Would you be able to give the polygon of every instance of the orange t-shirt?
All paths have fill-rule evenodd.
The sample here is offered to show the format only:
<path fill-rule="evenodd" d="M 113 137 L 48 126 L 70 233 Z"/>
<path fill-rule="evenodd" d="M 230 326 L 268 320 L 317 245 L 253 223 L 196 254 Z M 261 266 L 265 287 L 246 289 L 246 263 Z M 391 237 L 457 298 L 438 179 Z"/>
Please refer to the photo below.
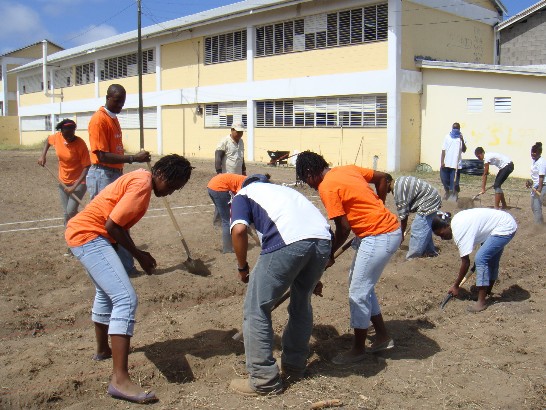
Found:
<path fill-rule="evenodd" d="M 386 208 L 381 200 L 371 188 L 369 182 L 373 177 L 374 170 L 359 167 L 354 165 L 348 165 L 332 168 L 326 173 L 318 188 L 321 199 L 327 211 L 329 220 L 339 216 L 346 215 L 352 230 L 360 238 L 392 232 L 399 228 L 398 218 Z"/>
<path fill-rule="evenodd" d="M 237 193 L 242 187 L 243 182 L 247 177 L 243 175 L 227 173 L 218 174 L 211 179 L 208 184 L 207 187 L 212 190 L 222 192 L 231 191 L 229 192 Z"/>
<path fill-rule="evenodd" d="M 113 153 L 123 155 L 124 151 L 121 127 L 117 118 L 111 118 L 103 106 L 91 117 L 88 127 L 91 158 L 92 164 L 101 164 L 95 152 L 100 151 Z M 117 164 L 104 163 L 102 165 L 113 168 L 123 169 L 123 163 Z"/>
<path fill-rule="evenodd" d="M 48 144 L 54 147 L 59 161 L 59 178 L 64 184 L 71 185 L 76 182 L 82 173 L 84 168 L 90 166 L 90 159 L 88 149 L 86 144 L 81 138 L 76 136 L 75 140 L 69 143 L 64 138 L 61 132 L 58 132 L 48 137 Z M 85 179 L 80 183 L 85 184 Z"/>
<path fill-rule="evenodd" d="M 142 168 L 122 176 L 102 190 L 85 208 L 85 209 L 69 220 L 65 233 L 66 242 L 71 247 L 80 246 L 102 235 L 113 243 L 114 239 L 109 236 L 105 228 L 108 217 L 114 222 L 127 230 L 137 223 L 145 214 L 149 205 L 152 189 L 152 174 Z"/>

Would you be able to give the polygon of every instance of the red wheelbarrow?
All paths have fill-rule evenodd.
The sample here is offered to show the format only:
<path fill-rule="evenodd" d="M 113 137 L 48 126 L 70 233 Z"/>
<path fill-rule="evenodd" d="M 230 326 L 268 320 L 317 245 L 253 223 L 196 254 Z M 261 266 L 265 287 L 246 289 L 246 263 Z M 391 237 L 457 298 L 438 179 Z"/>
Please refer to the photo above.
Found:
<path fill-rule="evenodd" d="M 280 151 L 278 150 L 274 151 L 270 151 L 268 150 L 267 152 L 270 158 L 270 163 L 269 161 L 268 165 L 273 166 L 277 166 L 277 164 L 282 165 L 287 165 L 287 160 L 289 156 L 290 152 L 291 151 Z"/>

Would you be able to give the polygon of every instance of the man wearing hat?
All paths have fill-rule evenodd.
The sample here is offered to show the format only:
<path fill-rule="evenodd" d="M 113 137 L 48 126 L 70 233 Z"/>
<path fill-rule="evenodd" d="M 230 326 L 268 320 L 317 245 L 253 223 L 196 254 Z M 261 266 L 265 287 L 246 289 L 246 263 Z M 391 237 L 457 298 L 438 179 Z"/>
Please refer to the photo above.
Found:
<path fill-rule="evenodd" d="M 230 134 L 222 139 L 216 148 L 215 155 L 215 165 L 216 173 L 230 173 L 242 175 L 246 175 L 246 166 L 244 160 L 244 143 L 242 139 L 244 128 L 244 124 L 241 122 L 234 122 L 231 126 L 231 130 Z"/>

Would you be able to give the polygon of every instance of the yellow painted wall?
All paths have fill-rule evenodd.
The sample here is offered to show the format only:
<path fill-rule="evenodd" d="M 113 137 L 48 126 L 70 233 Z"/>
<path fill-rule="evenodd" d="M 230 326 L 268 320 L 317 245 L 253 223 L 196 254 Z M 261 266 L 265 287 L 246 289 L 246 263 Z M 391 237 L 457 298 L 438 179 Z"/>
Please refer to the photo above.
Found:
<path fill-rule="evenodd" d="M 8 91 L 13 92 L 17 92 L 17 75 L 12 74 L 8 74 L 7 77 L 7 81 Z M 8 63 L 7 68 L 8 71 L 12 69 L 17 67 L 17 65 L 9 65 Z"/>
<path fill-rule="evenodd" d="M 43 91 L 39 91 L 41 92 L 29 93 L 20 95 L 20 106 L 23 107 L 37 105 L 47 104 L 51 102 L 51 97 L 46 97 Z M 55 101 L 60 103 L 60 98 L 56 98 Z"/>
<path fill-rule="evenodd" d="M 544 77 L 441 70 L 424 69 L 423 81 L 422 128 L 421 159 L 432 166 L 435 171 L 439 169 L 441 149 L 444 136 L 449 132 L 453 122 L 460 122 L 461 131 L 467 141 L 468 149 L 463 158 L 475 158 L 474 149 L 480 145 L 487 151 L 502 153 L 510 157 L 515 165 L 514 176 L 529 178 L 530 160 L 530 148 L 537 141 L 546 142 L 546 124 L 544 120 L 544 106 L 546 106 L 546 82 Z M 494 113 L 494 97 L 512 97 L 512 113 Z M 481 113 L 467 113 L 467 98 L 482 98 L 483 108 Z M 492 166 L 492 172 L 496 173 L 496 168 Z"/>
<path fill-rule="evenodd" d="M 400 171 L 414 171 L 419 163 L 421 146 L 420 142 L 421 120 L 421 116 L 420 95 L 416 94 L 403 93 L 401 97 L 401 144 Z"/>
<path fill-rule="evenodd" d="M 95 86 L 93 82 L 92 84 L 88 84 L 68 87 L 62 88 L 63 96 L 63 102 L 76 101 L 84 99 L 90 99 L 95 98 Z M 58 89 L 54 91 L 59 94 L 60 90 Z"/>
<path fill-rule="evenodd" d="M 161 50 L 162 76 L 162 89 L 166 90 L 179 88 L 194 87 L 199 83 L 200 86 L 207 86 L 228 83 L 236 83 L 246 81 L 246 60 L 237 61 L 226 63 L 207 65 L 204 64 L 203 51 L 203 38 L 196 38 L 175 43 L 163 45 Z"/>
<path fill-rule="evenodd" d="M 429 57 L 429 59 L 493 64 L 494 52 L 494 34 L 493 29 L 490 25 L 477 21 L 469 21 L 462 17 L 447 13 L 439 9 L 432 9 L 420 4 L 403 1 L 402 6 L 402 68 L 415 70 L 414 57 L 419 56 Z"/>
<path fill-rule="evenodd" d="M 138 94 L 138 76 L 132 76 L 134 77 L 119 78 L 114 80 L 104 81 L 99 81 L 99 97 L 105 97 L 108 87 L 113 84 L 119 84 L 123 86 L 128 94 Z M 156 78 L 155 74 L 147 74 L 142 76 L 142 88 L 144 93 L 148 92 L 152 92 L 156 91 Z"/>
<path fill-rule="evenodd" d="M 0 116 L 0 144 L 19 145 L 19 118 L 16 116 Z"/>
<path fill-rule="evenodd" d="M 46 138 L 51 134 L 51 132 L 45 131 L 29 131 L 25 132 L 22 132 L 22 145 L 31 145 L 39 143 L 44 143 Z"/>
<path fill-rule="evenodd" d="M 123 143 L 125 151 L 129 154 L 133 153 L 137 153 L 140 149 L 140 133 L 139 129 L 122 129 Z M 144 149 L 154 154 L 157 154 L 157 130 L 153 129 L 144 129 Z"/>
<path fill-rule="evenodd" d="M 18 111 L 17 101 L 13 101 L 11 99 L 8 103 L 9 115 L 17 115 Z"/>
<path fill-rule="evenodd" d="M 323 49 L 303 52 L 298 52 L 259 58 L 254 59 L 254 80 L 264 80 L 336 74 L 341 71 L 346 73 L 387 69 L 388 63 L 388 47 L 386 41 L 372 43 Z"/>

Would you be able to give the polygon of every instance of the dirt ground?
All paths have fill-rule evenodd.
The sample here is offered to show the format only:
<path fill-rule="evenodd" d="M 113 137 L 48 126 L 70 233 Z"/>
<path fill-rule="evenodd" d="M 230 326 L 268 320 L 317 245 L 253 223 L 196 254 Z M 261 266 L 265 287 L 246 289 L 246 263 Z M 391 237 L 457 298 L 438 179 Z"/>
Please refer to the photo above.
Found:
<path fill-rule="evenodd" d="M 546 407 L 544 382 L 545 366 L 545 231 L 533 226 L 528 194 L 521 189 L 506 190 L 512 213 L 520 226 L 516 237 L 506 248 L 502 259 L 500 281 L 495 287 L 495 303 L 480 315 L 467 313 L 473 279 L 466 285 L 465 300 L 452 300 L 442 312 L 438 307 L 457 274 L 460 260 L 454 243 L 435 240 L 442 253 L 436 258 L 404 261 L 405 249 L 398 251 L 386 268 L 376 289 L 387 325 L 395 341 L 396 348 L 370 357 L 355 366 L 341 367 L 332 364 L 329 359 L 351 344 L 347 290 L 348 269 L 354 252 L 350 248 L 324 276 L 324 298 L 313 297 L 315 320 L 309 363 L 310 378 L 290 386 L 282 396 L 245 398 L 229 391 L 229 380 L 245 374 L 243 345 L 231 339 L 241 326 L 245 285 L 237 281 L 235 255 L 221 255 L 221 233 L 211 225 L 213 207 L 206 191 L 206 183 L 213 174 L 213 162 L 193 159 L 194 173 L 187 187 L 168 198 L 194 257 L 207 264 L 208 276 L 192 275 L 182 266 L 187 257 L 161 201 L 153 197 L 148 213 L 131 231 L 137 245 L 151 253 L 159 263 L 156 276 L 141 275 L 132 280 L 140 300 L 130 365 L 133 379 L 156 392 L 160 400 L 153 409 L 232 409 L 307 408 L 316 401 L 339 399 L 347 409 L 387 409 L 396 408 L 537 409 Z M 52 176 L 37 165 L 38 151 L 0 151 L 0 217 L 0 408 L 80 409 L 131 408 L 139 406 L 111 399 L 106 393 L 112 361 L 92 362 L 94 334 L 89 314 L 95 290 L 77 259 L 63 256 L 66 251 L 57 188 Z M 294 183 L 295 169 L 250 163 L 249 172 L 270 172 L 276 182 Z M 466 177 L 461 195 L 469 198 L 479 191 L 479 177 Z M 285 305 L 272 314 L 276 335 L 280 335 L 287 318 Z M 313 190 L 297 187 L 323 211 L 322 204 Z M 439 187 L 438 173 L 419 174 Z M 255 245 L 248 254 L 251 266 L 258 256 L 259 250 Z M 475 206 L 491 206 L 492 196 L 488 194 Z M 444 203 L 443 210 L 458 211 L 457 203 Z M 48 155 L 48 166 L 57 169 L 55 154 Z M 513 180 L 510 186 L 522 188 L 522 181 Z M 388 205 L 393 210 L 393 199 L 389 194 Z M 276 355 L 280 355 L 278 337 Z"/>

